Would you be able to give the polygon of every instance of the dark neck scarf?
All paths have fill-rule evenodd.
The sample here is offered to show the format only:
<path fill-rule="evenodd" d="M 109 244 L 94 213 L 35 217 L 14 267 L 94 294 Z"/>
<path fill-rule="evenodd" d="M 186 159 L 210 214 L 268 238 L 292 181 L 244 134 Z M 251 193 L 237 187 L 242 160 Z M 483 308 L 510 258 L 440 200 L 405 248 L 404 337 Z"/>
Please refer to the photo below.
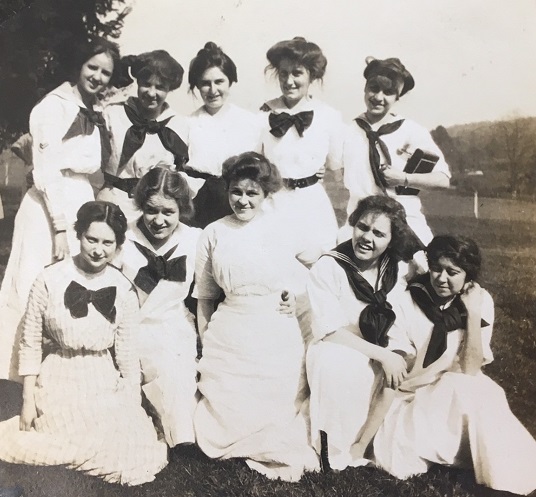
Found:
<path fill-rule="evenodd" d="M 116 313 L 115 302 L 117 290 L 115 286 L 106 287 L 95 291 L 89 290 L 75 281 L 71 281 L 66 290 L 64 296 L 64 303 L 66 307 L 70 312 L 74 319 L 88 316 L 88 306 L 91 302 L 96 310 L 100 312 L 111 323 L 115 322 Z"/>
<path fill-rule="evenodd" d="M 133 243 L 144 256 L 148 262 L 147 266 L 140 268 L 134 280 L 135 285 L 148 294 L 152 292 L 161 279 L 171 281 L 184 282 L 186 279 L 186 255 L 181 256 L 173 259 L 169 259 L 178 246 L 175 246 L 167 252 L 163 256 L 159 256 L 147 248 L 137 242 Z"/>
<path fill-rule="evenodd" d="M 376 131 L 372 130 L 370 124 L 361 118 L 356 118 L 355 121 L 358 126 L 365 132 L 369 142 L 369 160 L 376 185 L 382 189 L 383 193 L 386 193 L 387 183 L 381 170 L 381 158 L 377 146 L 379 146 L 386 160 L 388 165 L 391 165 L 391 158 L 390 153 L 386 144 L 380 137 L 394 132 L 400 128 L 404 121 L 404 119 L 383 125 Z"/>
<path fill-rule="evenodd" d="M 313 120 L 314 115 L 314 111 L 304 111 L 293 115 L 285 112 L 279 113 L 272 112 L 269 116 L 270 132 L 275 137 L 280 138 L 286 134 L 289 129 L 294 125 L 300 137 L 302 137 L 305 130 L 309 128 Z"/>
<path fill-rule="evenodd" d="M 359 325 L 362 335 L 369 342 L 386 348 L 388 342 L 387 334 L 395 320 L 396 316 L 391 306 L 387 300 L 387 295 L 394 287 L 397 281 L 398 273 L 398 263 L 384 255 L 380 263 L 378 279 L 381 283 L 380 288 L 377 292 L 361 274 L 356 263 L 355 255 L 351 239 L 339 245 L 333 250 L 323 255 L 333 257 L 345 272 L 356 299 L 368 304 L 361 313 L 359 319 Z"/>
<path fill-rule="evenodd" d="M 445 309 L 441 309 L 440 304 L 435 302 L 433 296 L 435 292 L 430 286 L 430 275 L 428 273 L 418 276 L 411 281 L 408 286 L 409 291 L 413 300 L 425 315 L 434 325 L 429 343 L 422 366 L 425 368 L 440 358 L 447 349 L 447 334 L 452 331 L 460 329 L 465 329 L 467 325 L 467 311 L 459 295 L 455 296 L 450 306 Z M 482 319 L 481 326 L 486 326 L 489 324 Z"/>
<path fill-rule="evenodd" d="M 174 157 L 174 162 L 179 168 L 189 161 L 188 152 L 188 147 L 176 132 L 166 126 L 172 118 L 172 116 L 162 121 L 148 120 L 141 117 L 138 113 L 138 111 L 129 105 L 124 105 L 124 110 L 132 125 L 126 132 L 117 173 L 118 176 L 120 171 L 139 149 L 143 146 L 147 133 L 152 134 L 157 134 L 164 148 L 172 153 Z"/>

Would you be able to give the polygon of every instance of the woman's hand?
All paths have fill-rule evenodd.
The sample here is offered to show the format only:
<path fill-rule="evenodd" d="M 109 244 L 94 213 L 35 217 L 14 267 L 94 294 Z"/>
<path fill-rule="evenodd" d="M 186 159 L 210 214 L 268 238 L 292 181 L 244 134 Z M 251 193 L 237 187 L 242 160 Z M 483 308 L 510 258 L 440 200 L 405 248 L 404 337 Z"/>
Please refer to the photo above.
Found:
<path fill-rule="evenodd" d="M 322 180 L 324 178 L 326 170 L 326 167 L 324 166 L 322 166 L 315 174 L 319 180 Z"/>
<path fill-rule="evenodd" d="M 476 312 L 480 313 L 482 305 L 482 288 L 477 282 L 471 281 L 464 284 L 460 297 L 466 308 L 469 313 Z"/>
<path fill-rule="evenodd" d="M 67 234 L 64 230 L 55 234 L 53 243 L 54 247 L 53 256 L 56 261 L 64 260 L 69 254 L 69 248 Z"/>
<path fill-rule="evenodd" d="M 37 416 L 35 402 L 32 398 L 31 400 L 24 399 L 20 417 L 19 429 L 22 431 L 30 431 Z"/>
<path fill-rule="evenodd" d="M 380 362 L 383 368 L 385 376 L 386 384 L 387 388 L 397 389 L 407 375 L 407 366 L 403 357 L 397 353 L 384 349 Z"/>
<path fill-rule="evenodd" d="M 388 166 L 383 170 L 383 174 L 387 184 L 390 187 L 403 186 L 406 178 L 406 173 L 397 169 L 390 167 L 392 166 Z"/>
<path fill-rule="evenodd" d="M 287 290 L 283 290 L 281 294 L 281 300 L 279 301 L 279 305 L 278 310 L 280 314 L 287 315 L 290 317 L 294 317 L 296 314 L 296 299 L 295 295 Z"/>

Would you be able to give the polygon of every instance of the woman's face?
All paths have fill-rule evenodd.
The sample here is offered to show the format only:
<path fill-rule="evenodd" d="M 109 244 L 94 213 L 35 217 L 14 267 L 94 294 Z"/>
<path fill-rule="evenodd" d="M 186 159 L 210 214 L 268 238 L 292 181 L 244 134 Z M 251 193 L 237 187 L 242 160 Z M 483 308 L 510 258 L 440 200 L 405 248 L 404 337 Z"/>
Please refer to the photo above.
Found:
<path fill-rule="evenodd" d="M 172 235 L 179 225 L 179 208 L 175 199 L 163 195 L 159 193 L 150 197 L 145 203 L 143 207 L 142 218 L 148 234 L 152 241 L 165 242 Z"/>
<path fill-rule="evenodd" d="M 219 111 L 225 103 L 229 95 L 230 83 L 228 78 L 219 67 L 211 67 L 204 72 L 198 82 L 197 87 L 199 91 L 205 107 L 208 113 L 212 115 Z"/>
<path fill-rule="evenodd" d="M 358 260 L 368 263 L 373 263 L 386 251 L 391 241 L 392 236 L 390 219 L 384 213 L 368 212 L 361 216 L 353 230 L 352 243 L 355 255 Z"/>
<path fill-rule="evenodd" d="M 115 254 L 117 246 L 115 233 L 112 229 L 106 222 L 94 221 L 90 225 L 86 231 L 80 236 L 80 260 L 82 268 L 87 272 L 96 273 L 102 271 L 105 267 L 113 258 Z"/>
<path fill-rule="evenodd" d="M 308 95 L 309 87 L 312 81 L 308 70 L 302 64 L 297 64 L 293 61 L 289 59 L 282 59 L 277 69 L 277 73 L 280 86 L 286 105 L 291 107 L 299 102 L 300 100 Z"/>
<path fill-rule="evenodd" d="M 264 192 L 259 183 L 247 178 L 233 181 L 229 184 L 228 196 L 230 205 L 236 217 L 242 221 L 251 221 L 262 209 L 262 205 L 266 197 Z"/>
<path fill-rule="evenodd" d="M 107 53 L 101 53 L 95 55 L 89 59 L 82 65 L 77 83 L 78 90 L 83 95 L 90 96 L 94 96 L 101 92 L 109 83 L 113 73 L 114 65 L 112 57 Z"/>
<path fill-rule="evenodd" d="M 161 113 L 168 94 L 170 90 L 169 84 L 163 81 L 157 75 L 152 75 L 148 80 L 137 80 L 138 90 L 137 94 L 142 107 L 144 109 L 157 117 Z"/>
<path fill-rule="evenodd" d="M 435 292 L 439 297 L 446 298 L 459 294 L 462 290 L 466 281 L 466 271 L 457 265 L 449 258 L 442 256 L 435 262 L 429 263 L 430 283 Z"/>
<path fill-rule="evenodd" d="M 390 110 L 394 104 L 398 101 L 399 89 L 394 87 L 392 88 L 386 88 L 374 79 L 368 80 L 365 87 L 364 98 L 367 110 L 367 115 L 371 117 L 377 121 L 384 117 Z"/>

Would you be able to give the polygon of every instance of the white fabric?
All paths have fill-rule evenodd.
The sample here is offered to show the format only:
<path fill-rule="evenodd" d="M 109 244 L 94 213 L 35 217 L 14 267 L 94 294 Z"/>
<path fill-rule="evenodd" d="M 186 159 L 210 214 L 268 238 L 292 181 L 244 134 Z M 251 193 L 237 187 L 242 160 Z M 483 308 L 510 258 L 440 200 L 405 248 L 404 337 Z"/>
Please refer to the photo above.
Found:
<path fill-rule="evenodd" d="M 195 258 L 197 242 L 201 230 L 181 224 L 163 246 L 156 251 L 138 227 L 134 224 L 127 233 L 127 238 L 118 261 L 124 273 L 131 281 L 135 280 L 139 270 L 147 265 L 147 260 L 134 244 L 135 241 L 161 257 L 175 246 L 169 260 L 186 255 L 186 281 L 169 281 L 161 279 L 149 295 L 137 287 L 141 304 L 139 324 L 140 329 L 138 350 L 141 363 L 143 390 L 154 409 L 158 417 L 168 445 L 172 447 L 180 443 L 193 443 L 195 440 L 193 428 L 193 414 L 195 406 L 197 364 L 196 333 L 194 326 L 193 317 L 184 304 L 194 277 Z"/>
<path fill-rule="evenodd" d="M 536 458 L 536 441 L 510 411 L 503 389 L 481 372 L 474 376 L 461 373 L 458 356 L 463 342 L 463 329 L 448 333 L 446 352 L 435 362 L 423 369 L 422 364 L 431 335 L 433 325 L 413 302 L 407 292 L 405 310 L 396 324 L 406 331 L 408 359 L 413 366 L 407 380 L 402 384 L 382 426 L 375 437 L 374 450 L 377 463 L 396 477 L 404 479 L 413 475 L 426 472 L 431 463 L 473 467 L 477 482 L 498 490 L 527 494 L 536 489 L 536 474 L 533 469 Z M 491 325 L 482 328 L 483 363 L 489 363 L 493 357 L 489 346 L 494 315 L 493 302 L 489 293 L 485 292 L 482 307 L 482 318 Z"/>
<path fill-rule="evenodd" d="M 31 286 L 44 267 L 52 263 L 54 229 L 66 229 L 71 255 L 80 252 L 73 226 L 78 209 L 86 202 L 94 199 L 93 191 L 87 176 L 99 170 L 101 163 L 101 148 L 99 131 L 96 125 L 91 134 L 82 134 L 63 140 L 84 104 L 74 93 L 70 83 L 64 83 L 44 97 L 33 109 L 30 116 L 30 132 L 33 140 L 32 149 L 34 165 L 33 174 L 35 185 L 24 196 L 15 219 L 11 252 L 0 291 L 0 309 L 2 316 L 0 362 L 0 378 L 19 380 L 17 373 L 17 360 L 18 328 L 25 309 Z"/>
<path fill-rule="evenodd" d="M 309 348 L 307 354 L 307 376 L 311 393 L 310 399 L 311 435 L 314 447 L 320 452 L 319 432 L 323 431 L 327 433 L 329 461 L 333 469 L 342 470 L 349 466 L 362 465 L 362 460 L 352 460 L 350 450 L 367 418 L 371 402 L 381 383 L 383 376 L 381 368 L 362 353 L 343 345 L 322 341 L 327 335 L 341 328 L 345 328 L 362 338 L 359 328 L 359 316 L 367 304 L 356 299 L 344 271 L 333 258 L 324 256 L 320 258 L 310 271 L 307 286 L 307 292 L 310 300 L 312 320 L 312 329 L 315 342 Z M 405 289 L 401 280 L 389 293 L 388 300 L 397 316 L 400 312 L 398 302 Z M 391 327 L 389 349 L 401 348 L 394 345 L 398 335 Z"/>
<path fill-rule="evenodd" d="M 223 289 L 225 298 L 213 315 L 203 339 L 203 355 L 199 363 L 200 379 L 198 386 L 201 396 L 194 418 L 197 441 L 202 450 L 212 458 L 244 457 L 251 467 L 271 478 L 298 480 L 305 470 L 317 469 L 318 463 L 315 453 L 308 443 L 307 410 L 304 369 L 304 344 L 296 318 L 281 315 L 277 310 L 282 289 L 294 289 L 303 284 L 303 270 L 295 258 L 295 244 L 290 235 L 280 228 L 276 216 L 259 215 L 247 224 L 229 216 L 213 223 L 206 228 L 200 238 L 196 266 L 196 285 L 199 298 L 215 299 Z"/>
<path fill-rule="evenodd" d="M 347 209 L 348 217 L 355 209 L 359 200 L 371 195 L 382 195 L 382 190 L 375 184 L 369 159 L 369 141 L 364 131 L 353 121 L 347 129 L 344 145 L 343 161 L 344 167 L 344 184 L 350 194 Z M 413 121 L 398 115 L 389 114 L 379 122 L 370 126 L 376 131 L 382 125 L 404 119 L 403 123 L 397 131 L 381 136 L 382 141 L 387 145 L 391 158 L 391 167 L 399 171 L 403 170 L 410 155 L 402 151 L 407 150 L 411 152 L 418 148 L 441 157 L 432 171 L 444 173 L 450 179 L 450 171 L 441 151 L 425 128 Z M 397 195 L 394 188 L 388 188 L 386 193 L 401 203 L 405 208 L 409 225 L 425 245 L 429 243 L 433 237 L 432 233 L 422 212 L 422 205 L 419 196 Z M 386 163 L 381 150 L 378 146 L 381 162 Z M 339 240 L 343 241 L 346 235 L 339 235 Z"/>

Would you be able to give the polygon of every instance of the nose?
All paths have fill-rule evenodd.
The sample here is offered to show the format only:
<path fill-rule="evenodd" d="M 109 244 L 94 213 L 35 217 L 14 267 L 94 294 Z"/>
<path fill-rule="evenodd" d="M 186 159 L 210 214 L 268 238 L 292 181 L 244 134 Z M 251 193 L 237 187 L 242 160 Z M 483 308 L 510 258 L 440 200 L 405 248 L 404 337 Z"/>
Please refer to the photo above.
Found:
<path fill-rule="evenodd" d="M 446 280 L 446 270 L 445 272 L 444 270 L 439 273 L 438 272 L 437 278 L 436 278 L 438 282 L 444 283 Z"/>
<path fill-rule="evenodd" d="M 154 97 L 156 94 L 156 90 L 154 86 L 149 86 L 147 89 L 147 93 L 150 97 Z"/>
<path fill-rule="evenodd" d="M 97 245 L 93 248 L 93 254 L 91 254 L 95 257 L 102 257 L 104 254 L 104 248 L 101 244 Z"/>
<path fill-rule="evenodd" d="M 238 201 L 240 205 L 247 205 L 248 201 L 247 196 L 244 194 L 239 197 Z"/>
<path fill-rule="evenodd" d="M 216 94 L 217 90 L 216 84 L 215 83 L 211 83 L 210 87 L 210 91 L 209 89 L 211 95 L 212 95 Z"/>
<path fill-rule="evenodd" d="M 380 90 L 374 94 L 374 98 L 379 101 L 383 100 L 385 95 L 384 94 L 383 90 Z"/>
<path fill-rule="evenodd" d="M 164 223 L 164 216 L 160 213 L 154 217 L 154 219 L 153 223 L 159 226 L 162 226 Z"/>

